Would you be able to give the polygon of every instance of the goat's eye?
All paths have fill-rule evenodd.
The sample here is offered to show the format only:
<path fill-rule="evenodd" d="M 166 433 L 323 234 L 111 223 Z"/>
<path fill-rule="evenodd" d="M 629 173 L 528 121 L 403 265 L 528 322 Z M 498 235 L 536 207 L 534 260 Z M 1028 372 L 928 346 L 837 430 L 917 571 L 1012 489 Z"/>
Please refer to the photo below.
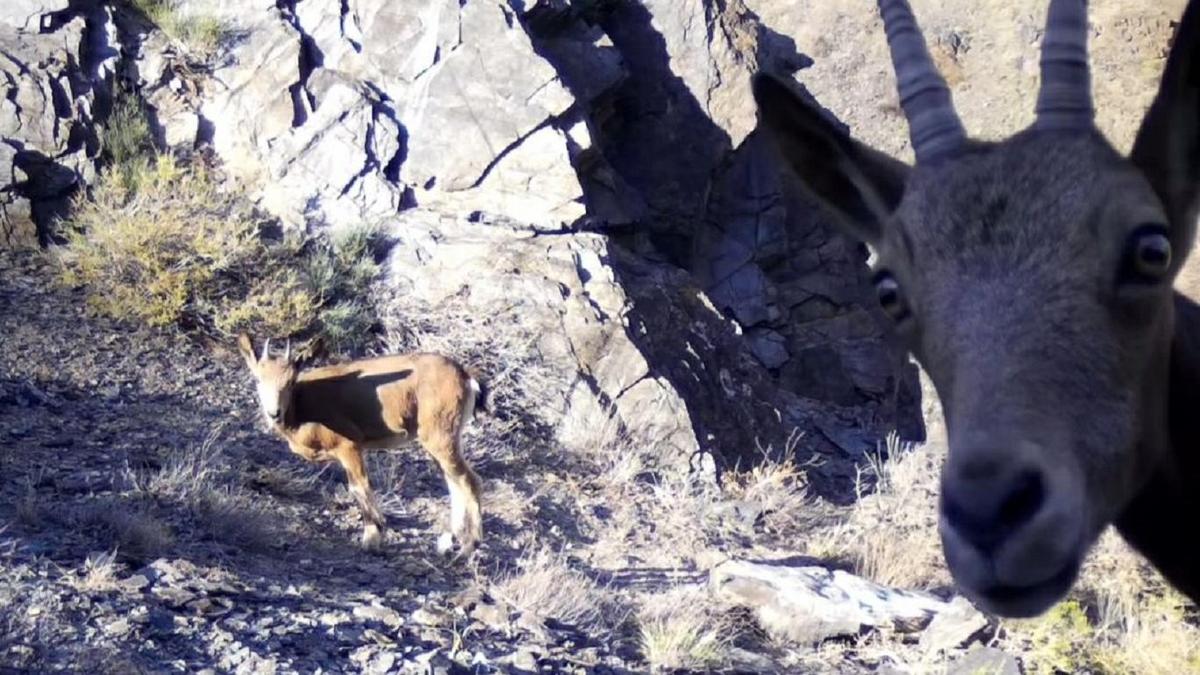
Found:
<path fill-rule="evenodd" d="M 1164 226 L 1157 224 L 1147 224 L 1136 229 L 1129 237 L 1123 262 L 1122 281 L 1137 283 L 1154 283 L 1163 279 L 1169 271 L 1172 260 L 1172 249 L 1167 230 Z"/>
<path fill-rule="evenodd" d="M 910 312 L 907 304 L 904 299 L 898 282 L 888 271 L 880 271 L 875 274 L 873 279 L 879 303 L 881 307 L 893 320 L 898 322 L 906 318 Z"/>

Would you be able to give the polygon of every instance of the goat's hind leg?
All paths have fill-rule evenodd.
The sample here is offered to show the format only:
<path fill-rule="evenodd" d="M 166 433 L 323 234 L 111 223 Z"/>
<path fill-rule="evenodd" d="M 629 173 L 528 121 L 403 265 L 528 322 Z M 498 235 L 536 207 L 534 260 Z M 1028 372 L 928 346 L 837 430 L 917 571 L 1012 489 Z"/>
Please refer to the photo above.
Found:
<path fill-rule="evenodd" d="M 446 554 L 453 552 L 457 543 L 457 557 L 466 556 L 473 552 L 482 537 L 482 519 L 480 503 L 480 480 L 461 454 L 458 444 L 453 436 L 438 433 L 426 436 L 421 439 L 422 444 L 438 463 L 444 473 L 450 500 L 450 531 L 443 534 L 438 541 L 438 552 Z"/>
<path fill-rule="evenodd" d="M 354 497 L 364 520 L 364 528 L 362 536 L 362 545 L 369 550 L 379 547 L 382 543 L 386 521 L 379 508 L 369 481 L 361 448 L 354 444 L 347 444 L 340 447 L 333 453 L 345 471 L 350 491 Z"/>

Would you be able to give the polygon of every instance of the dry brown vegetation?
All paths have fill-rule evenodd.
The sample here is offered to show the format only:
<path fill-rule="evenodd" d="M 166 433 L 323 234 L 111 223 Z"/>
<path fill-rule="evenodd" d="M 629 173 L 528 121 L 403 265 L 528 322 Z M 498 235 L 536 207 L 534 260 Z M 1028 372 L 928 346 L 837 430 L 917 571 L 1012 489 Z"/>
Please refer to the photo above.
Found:
<path fill-rule="evenodd" d="M 266 234 L 266 222 L 199 157 L 185 160 L 154 151 L 142 105 L 130 95 L 118 98 L 106 126 L 106 151 L 110 162 L 89 192 L 78 197 L 71 219 L 61 227 L 68 244 L 58 249 L 65 282 L 87 288 L 90 306 L 102 314 L 155 327 L 178 326 L 226 339 L 242 330 L 275 337 L 323 338 L 334 351 L 362 348 L 372 337 L 374 310 L 364 301 L 378 272 L 377 258 L 383 244 L 377 231 L 367 225 L 324 236 L 286 235 L 271 241 Z"/>
<path fill-rule="evenodd" d="M 673 672 L 680 669 L 691 671 L 707 671 L 729 665 L 729 650 L 737 639 L 738 628 L 727 609 L 714 603 L 705 588 L 681 587 L 643 597 L 637 616 L 640 646 L 649 665 L 657 671 Z"/>
<path fill-rule="evenodd" d="M 190 54 L 202 60 L 211 57 L 216 51 L 227 32 L 227 27 L 217 18 L 207 14 L 197 12 L 181 7 L 177 0 L 130 0 L 130 4 L 165 34 L 178 44 L 183 46 Z"/>

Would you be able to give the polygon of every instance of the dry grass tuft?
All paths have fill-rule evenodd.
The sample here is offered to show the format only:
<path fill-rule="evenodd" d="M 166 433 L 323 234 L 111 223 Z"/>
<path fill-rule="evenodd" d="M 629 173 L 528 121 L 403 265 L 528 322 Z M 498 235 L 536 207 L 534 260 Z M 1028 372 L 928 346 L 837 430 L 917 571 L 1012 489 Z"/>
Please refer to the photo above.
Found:
<path fill-rule="evenodd" d="M 518 561 L 518 569 L 495 582 L 490 590 L 493 596 L 523 613 L 528 613 L 542 620 L 550 618 L 576 627 L 594 636 L 608 635 L 623 619 L 611 593 L 584 574 L 572 568 L 564 555 L 540 548 Z"/>
<path fill-rule="evenodd" d="M 175 536 L 170 527 L 149 513 L 115 502 L 108 501 L 100 503 L 93 503 L 81 509 L 75 516 L 79 526 L 98 529 L 102 536 L 109 538 L 117 548 L 129 555 L 142 559 L 153 558 L 170 549 L 175 544 Z"/>
<path fill-rule="evenodd" d="M 131 4 L 168 36 L 185 47 L 193 55 L 206 59 L 214 54 L 227 32 L 227 27 L 215 17 L 188 10 L 175 0 L 131 0 Z"/>
<path fill-rule="evenodd" d="M 211 539 L 227 543 L 252 552 L 267 552 L 281 539 L 277 534 L 283 528 L 278 518 L 259 500 L 234 488 L 220 488 L 208 491 L 192 504 L 192 512 L 202 531 Z"/>
<path fill-rule="evenodd" d="M 722 609 L 715 605 L 704 588 L 682 587 L 665 592 L 644 597 L 637 618 L 639 629 L 639 639 L 643 656 L 655 671 L 696 670 L 709 670 L 721 667 L 728 662 L 729 650 L 737 636 L 737 628 Z"/>
<path fill-rule="evenodd" d="M 31 482 L 26 484 L 23 494 L 16 504 L 15 513 L 16 521 L 27 528 L 36 530 L 40 528 L 45 514 L 38 490 Z"/>
<path fill-rule="evenodd" d="M 117 562 L 117 548 L 107 552 L 100 552 L 89 554 L 82 567 L 77 573 L 73 572 L 69 573 L 64 577 L 68 584 L 78 591 L 87 593 L 109 591 L 117 588 L 117 574 L 119 566 Z"/>
<path fill-rule="evenodd" d="M 243 484 L 253 490 L 262 491 L 275 496 L 290 499 L 299 499 L 316 492 L 322 471 L 307 464 L 287 463 L 285 464 L 272 464 L 255 467 L 248 473 L 243 476 Z"/>
<path fill-rule="evenodd" d="M 769 534 L 781 534 L 795 530 L 796 526 L 808 523 L 812 519 L 811 504 L 807 492 L 808 479 L 804 467 L 796 465 L 793 459 L 796 447 L 802 440 L 804 434 L 794 433 L 780 453 L 773 453 L 768 449 L 761 450 L 762 460 L 748 470 L 726 473 L 722 492 L 729 498 L 753 505 L 762 511 L 762 528 Z"/>
<path fill-rule="evenodd" d="M 281 527 L 264 502 L 243 489 L 241 477 L 230 469 L 221 452 L 223 425 L 212 430 L 200 448 L 172 454 L 161 468 L 152 473 L 133 477 L 134 489 L 156 499 L 181 505 L 188 511 L 201 532 L 212 540 L 225 542 L 252 551 L 266 551 L 277 539 L 274 533 Z"/>
<path fill-rule="evenodd" d="M 919 447 L 906 446 L 890 435 L 886 455 L 876 455 L 860 471 L 857 501 L 845 521 L 814 536 L 808 543 L 807 554 L 820 558 L 847 561 L 853 566 L 855 572 L 878 583 L 907 588 L 929 588 L 950 584 L 950 578 L 943 559 L 937 528 L 938 475 L 947 449 L 944 443 L 934 441 Z M 866 477 L 874 477 L 875 491 L 866 495 L 864 487 Z"/>
<path fill-rule="evenodd" d="M 141 476 L 134 476 L 133 481 L 138 490 L 160 499 L 179 501 L 188 504 L 195 503 L 228 478 L 220 456 L 220 435 L 223 427 L 216 427 L 198 449 L 172 453 L 162 467 L 153 473 Z"/>
<path fill-rule="evenodd" d="M 1168 591 L 1161 596 L 1150 598 L 1140 606 L 1135 614 L 1115 632 L 1111 629 L 1098 631 L 1104 641 L 1094 659 L 1104 671 L 1114 673 L 1146 674 L 1200 672 L 1200 630 L 1187 616 L 1187 612 L 1193 611 L 1189 602 L 1177 593 Z"/>

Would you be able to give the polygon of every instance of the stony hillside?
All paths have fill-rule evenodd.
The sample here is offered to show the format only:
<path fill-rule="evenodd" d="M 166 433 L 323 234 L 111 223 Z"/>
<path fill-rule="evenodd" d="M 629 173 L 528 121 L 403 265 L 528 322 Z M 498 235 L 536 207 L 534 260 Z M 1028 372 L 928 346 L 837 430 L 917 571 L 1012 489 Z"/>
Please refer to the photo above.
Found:
<path fill-rule="evenodd" d="M 893 339 L 865 281 L 865 254 L 799 194 L 757 132 L 748 76 L 760 68 L 789 71 L 858 137 L 903 158 L 909 154 L 879 19 L 869 0 L 407 0 L 403 1 L 13 0 L 0 9 L 0 459 L 0 671 L 437 672 L 720 670 L 747 672 L 967 672 L 996 665 L 1004 672 L 1178 672 L 1197 663 L 1195 630 L 1177 598 L 1113 540 L 1097 554 L 1079 594 L 1043 622 L 1002 626 L 956 599 L 941 561 L 934 525 L 935 472 L 943 451 L 937 402 Z M 340 471 L 304 465 L 262 429 L 248 377 L 230 347 L 237 329 L 293 338 L 321 360 L 422 347 L 480 366 L 495 390 L 495 410 L 469 431 L 467 454 L 485 481 L 485 547 L 473 561 L 448 563 L 432 551 L 448 509 L 440 476 L 418 447 L 371 455 L 371 471 L 393 528 L 380 555 L 356 547 L 357 516 Z M 1010 133 L 1031 120 L 1043 2 L 913 0 L 969 130 L 989 139 Z M 1096 0 L 1091 11 L 1100 127 L 1124 149 L 1154 89 L 1181 0 L 1144 6 Z"/>

